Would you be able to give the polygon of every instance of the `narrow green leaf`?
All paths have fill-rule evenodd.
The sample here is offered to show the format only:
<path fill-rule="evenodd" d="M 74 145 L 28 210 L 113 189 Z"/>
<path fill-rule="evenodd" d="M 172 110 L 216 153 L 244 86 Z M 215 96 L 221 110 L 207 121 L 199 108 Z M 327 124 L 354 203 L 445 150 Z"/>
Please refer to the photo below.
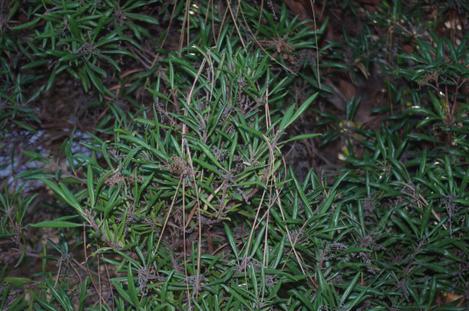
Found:
<path fill-rule="evenodd" d="M 135 307 L 139 308 L 140 304 L 138 297 L 137 290 L 135 286 L 132 270 L 130 263 L 129 262 L 128 269 L 128 274 L 127 278 L 128 284 L 128 293 L 130 298 L 132 302 Z"/>
<path fill-rule="evenodd" d="M 44 221 L 32 224 L 30 224 L 31 227 L 38 228 L 69 228 L 82 227 L 83 225 L 84 224 L 75 223 L 68 221 L 61 219 L 63 218 L 58 218 L 54 220 L 52 220 Z"/>
<path fill-rule="evenodd" d="M 81 207 L 79 203 L 74 196 L 65 185 L 61 183 L 57 184 L 53 182 L 48 179 L 42 177 L 38 178 L 43 182 L 55 193 L 62 199 L 81 214 L 83 212 Z"/>
<path fill-rule="evenodd" d="M 288 110 L 288 114 L 286 114 L 282 120 L 280 125 L 279 127 L 280 131 L 284 131 L 287 128 L 301 116 L 304 112 L 314 101 L 317 97 L 319 93 L 316 93 L 311 96 L 297 109 L 293 113 L 293 110 Z"/>
<path fill-rule="evenodd" d="M 87 169 L 87 186 L 88 194 L 90 202 L 90 207 L 93 208 L 94 208 L 95 204 L 95 195 L 93 181 L 93 171 L 90 164 L 88 162 Z"/>

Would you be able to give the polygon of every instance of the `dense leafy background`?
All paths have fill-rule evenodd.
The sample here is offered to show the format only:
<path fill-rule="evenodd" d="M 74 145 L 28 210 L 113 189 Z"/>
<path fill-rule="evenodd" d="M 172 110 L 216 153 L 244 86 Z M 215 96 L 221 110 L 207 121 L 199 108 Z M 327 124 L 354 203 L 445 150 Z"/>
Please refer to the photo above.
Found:
<path fill-rule="evenodd" d="M 469 191 L 469 120 L 468 116 L 469 70 L 467 4 L 456 1 L 336 1 L 311 7 L 308 1 L 109 1 L 49 1 L 1 1 L 0 30 L 0 121 L 1 133 L 0 174 L 3 190 L 0 194 L 0 307 L 9 310 L 186 310 L 466 310 L 469 302 Z"/>

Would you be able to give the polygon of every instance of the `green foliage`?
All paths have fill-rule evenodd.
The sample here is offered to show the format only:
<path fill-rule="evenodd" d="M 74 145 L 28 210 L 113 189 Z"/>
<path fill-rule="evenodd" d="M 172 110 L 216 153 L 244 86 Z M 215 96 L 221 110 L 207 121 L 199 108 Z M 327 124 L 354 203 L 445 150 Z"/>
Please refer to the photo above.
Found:
<path fill-rule="evenodd" d="M 109 81 L 119 75 L 121 65 L 141 60 L 132 50 L 140 50 L 142 41 L 150 36 L 149 30 L 144 25 L 158 25 L 158 19 L 141 12 L 160 1 L 135 1 L 131 0 L 124 3 L 113 1 L 88 1 L 80 2 L 48 1 L 29 5 L 27 11 L 20 11 L 18 7 L 13 7 L 10 12 L 11 17 L 24 14 L 29 21 L 15 26 L 7 24 L 6 30 L 8 37 L 1 43 L 8 49 L 2 56 L 6 57 L 4 72 L 13 75 L 12 71 L 16 68 L 21 68 L 22 72 L 35 74 L 32 82 L 26 77 L 24 83 L 31 82 L 41 85 L 32 96 L 34 98 L 42 92 L 50 89 L 59 75 L 65 72 L 82 83 L 84 91 L 88 92 L 92 87 L 104 95 L 113 96 L 103 81 Z M 21 50 L 20 58 L 12 64 L 15 68 L 6 67 L 13 62 L 8 58 L 14 57 L 8 53 L 15 48 Z M 36 75 L 43 70 L 45 75 Z M 46 81 L 42 86 L 40 81 Z M 24 36 L 25 31 L 30 35 Z"/>
<path fill-rule="evenodd" d="M 176 1 L 174 7 L 163 1 L 52 1 L 31 1 L 23 10 L 17 3 L 2 17 L 0 125 L 32 131 L 41 124 L 32 103 L 64 75 L 80 81 L 84 92 L 96 94 L 105 112 L 85 146 L 91 154 L 74 154 L 70 140 L 62 146 L 72 172 L 32 170 L 14 176 L 18 180 L 38 180 L 50 193 L 46 196 L 24 195 L 20 189 L 6 189 L 0 195 L 0 256 L 18 249 L 19 259 L 0 269 L 0 307 L 12 310 L 403 310 L 464 310 L 467 306 L 469 247 L 468 105 L 464 89 L 468 73 L 467 37 L 460 42 L 437 34 L 438 23 L 426 20 L 425 10 L 400 1 L 382 1 L 375 13 L 368 15 L 361 33 L 353 35 L 344 30 L 344 42 L 326 41 L 327 19 L 312 30 L 309 23 L 293 18 L 285 5 L 261 9 L 249 1 L 216 5 L 211 1 Z M 371 112 L 381 120 L 376 127 L 358 123 L 361 99 L 358 95 L 346 101 L 340 113 L 324 105 L 335 89 L 326 82 L 337 76 L 366 81 L 377 66 L 384 76 L 387 102 Z M 298 177 L 284 159 L 293 145 L 310 141 L 320 147 L 341 142 L 341 165 L 331 175 L 313 169 Z M 165 39 L 175 44 L 174 33 L 160 34 L 172 25 L 180 31 L 181 51 L 164 50 Z M 358 18 L 361 10 L 359 2 L 347 1 L 340 4 Z M 38 220 L 38 209 L 52 206 L 61 212 Z M 408 29 L 412 23 L 430 27 L 415 37 Z M 386 28 L 389 38 L 373 36 L 374 27 Z M 20 273 L 34 264 L 35 269 L 25 277 Z M 122 98 L 129 101 L 128 110 L 117 102 Z M 443 10 L 454 9 L 451 4 L 438 4 Z M 137 68 L 133 74 L 123 75 L 123 71 Z M 412 41 L 412 51 L 402 47 Z M 137 104 L 137 92 L 145 99 Z M 41 236 L 40 243 L 29 237 Z"/>
<path fill-rule="evenodd" d="M 17 192 L 11 192 L 5 189 L 0 195 L 0 206 L 2 214 L 0 225 L 0 236 L 5 237 L 14 236 L 19 228 L 23 225 L 24 218 L 28 208 L 32 203 L 35 197 L 36 196 L 24 197 L 21 194 L 21 189 Z"/>

